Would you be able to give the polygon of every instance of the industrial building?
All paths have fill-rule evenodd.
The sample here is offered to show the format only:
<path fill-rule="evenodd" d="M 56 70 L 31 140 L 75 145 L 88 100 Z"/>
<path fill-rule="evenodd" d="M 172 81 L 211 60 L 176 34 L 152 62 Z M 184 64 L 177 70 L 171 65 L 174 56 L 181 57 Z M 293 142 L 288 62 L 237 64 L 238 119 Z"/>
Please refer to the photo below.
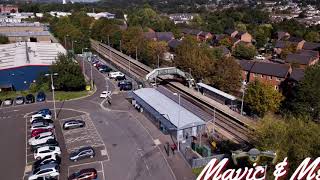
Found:
<path fill-rule="evenodd" d="M 171 134 L 176 140 L 180 141 L 184 141 L 188 139 L 193 136 L 196 137 L 201 133 L 204 128 L 206 123 L 198 116 L 193 113 L 185 108 L 180 104 L 170 98 L 156 89 L 152 88 L 143 88 L 133 91 L 131 94 L 133 100 L 133 104 L 143 110 L 153 121 L 159 128 L 162 132 Z"/>
<path fill-rule="evenodd" d="M 66 51 L 61 44 L 57 43 L 47 43 L 25 42 L 19 42 L 10 44 L 0 45 L 0 87 L 13 89 L 14 90 L 24 90 L 28 89 L 31 83 L 35 82 L 41 72 L 46 72 L 49 68 L 56 60 L 59 53 L 66 54 Z"/>

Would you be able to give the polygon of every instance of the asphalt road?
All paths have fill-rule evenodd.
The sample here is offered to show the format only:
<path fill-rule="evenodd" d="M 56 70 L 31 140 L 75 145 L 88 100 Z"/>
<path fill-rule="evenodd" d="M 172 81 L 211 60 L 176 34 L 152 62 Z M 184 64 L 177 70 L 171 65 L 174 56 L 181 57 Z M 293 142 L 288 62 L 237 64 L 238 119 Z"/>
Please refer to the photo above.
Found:
<path fill-rule="evenodd" d="M 97 90 L 93 95 L 82 99 L 70 101 L 57 102 L 57 109 L 58 119 L 61 119 L 75 116 L 77 110 L 88 114 L 105 145 L 109 159 L 98 162 L 105 179 L 115 180 L 148 179 L 170 180 L 175 178 L 163 155 L 157 147 L 148 133 L 142 125 L 138 123 L 136 117 L 132 117 L 130 110 L 123 110 L 130 106 L 129 103 L 119 103 L 119 110 L 109 109 L 102 105 L 102 101 L 99 97 L 100 93 L 106 89 L 106 78 L 93 67 L 93 72 L 94 80 Z M 33 104 L 8 107 L 2 107 L 0 110 L 0 124 L 1 128 L 0 135 L 0 158 L 2 162 L 0 166 L 1 179 L 12 180 L 17 180 L 23 178 L 27 160 L 26 155 L 26 119 L 23 117 L 28 113 L 33 112 L 42 108 L 53 108 L 53 102 L 34 103 Z M 126 102 L 125 96 L 117 96 L 111 101 L 118 102 Z M 110 90 L 117 94 L 114 82 L 108 81 Z M 90 75 L 90 63 L 85 63 L 86 74 Z"/>

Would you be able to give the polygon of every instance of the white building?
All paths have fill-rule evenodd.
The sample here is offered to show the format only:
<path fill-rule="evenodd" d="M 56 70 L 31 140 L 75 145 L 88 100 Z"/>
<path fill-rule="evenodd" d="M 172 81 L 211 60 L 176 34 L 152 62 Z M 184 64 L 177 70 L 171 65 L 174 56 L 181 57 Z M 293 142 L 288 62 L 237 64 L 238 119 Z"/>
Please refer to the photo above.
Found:
<path fill-rule="evenodd" d="M 113 19 L 115 18 L 115 14 L 114 14 L 107 12 L 102 12 L 98 13 L 88 13 L 86 14 L 90 17 L 92 17 L 97 20 L 101 18 Z"/>
<path fill-rule="evenodd" d="M 48 13 L 51 14 L 49 15 L 56 17 L 60 18 L 59 17 L 69 16 L 72 14 L 69 12 L 64 12 L 52 11 Z"/>

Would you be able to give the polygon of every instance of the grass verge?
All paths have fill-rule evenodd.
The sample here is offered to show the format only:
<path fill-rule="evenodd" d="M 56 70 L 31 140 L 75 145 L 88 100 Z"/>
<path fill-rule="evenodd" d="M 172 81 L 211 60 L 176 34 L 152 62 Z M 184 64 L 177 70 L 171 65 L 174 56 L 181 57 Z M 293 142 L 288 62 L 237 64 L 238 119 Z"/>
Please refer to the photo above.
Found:
<path fill-rule="evenodd" d="M 192 173 L 196 175 L 197 176 L 201 173 L 204 167 L 199 167 L 201 168 L 194 168 L 192 169 Z"/>
<path fill-rule="evenodd" d="M 55 95 L 56 100 L 62 101 L 67 100 L 79 98 L 85 96 L 89 94 L 89 92 L 87 91 L 74 91 L 76 92 L 70 91 L 69 92 L 63 91 L 57 91 L 56 90 Z"/>

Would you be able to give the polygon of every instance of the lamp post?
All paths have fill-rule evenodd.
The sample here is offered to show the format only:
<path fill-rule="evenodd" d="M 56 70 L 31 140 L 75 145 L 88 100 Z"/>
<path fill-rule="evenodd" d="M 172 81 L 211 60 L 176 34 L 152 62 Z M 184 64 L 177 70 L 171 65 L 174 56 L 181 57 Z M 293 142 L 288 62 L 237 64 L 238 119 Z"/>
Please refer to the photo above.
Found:
<path fill-rule="evenodd" d="M 53 80 L 53 76 L 58 76 L 58 73 L 51 73 L 49 74 L 45 74 L 45 76 L 50 76 L 51 82 L 51 87 L 53 94 L 53 99 L 54 109 L 55 121 L 57 119 L 56 110 L 55 97 L 55 93 L 54 88 L 55 90 Z"/>
<path fill-rule="evenodd" d="M 83 73 L 85 77 L 85 68 L 84 63 L 85 65 L 84 60 L 84 50 L 87 50 L 89 48 L 82 48 L 82 56 L 83 62 L 82 63 Z"/>
<path fill-rule="evenodd" d="M 179 144 L 180 140 L 179 136 L 180 126 L 180 115 L 181 107 L 181 103 L 180 98 L 181 100 L 181 94 L 177 93 L 173 93 L 173 95 L 178 96 L 179 111 L 178 112 L 178 123 L 177 127 L 178 125 L 177 130 L 177 141 L 178 147 L 177 148 L 179 152 L 180 149 Z"/>
<path fill-rule="evenodd" d="M 242 83 L 241 91 L 242 89 L 242 94 L 241 109 L 241 113 L 239 114 L 243 115 L 243 111 L 244 99 L 246 87 L 246 83 L 244 80 Z"/>
<path fill-rule="evenodd" d="M 122 42 L 123 41 L 119 40 L 120 52 L 122 52 Z"/>

